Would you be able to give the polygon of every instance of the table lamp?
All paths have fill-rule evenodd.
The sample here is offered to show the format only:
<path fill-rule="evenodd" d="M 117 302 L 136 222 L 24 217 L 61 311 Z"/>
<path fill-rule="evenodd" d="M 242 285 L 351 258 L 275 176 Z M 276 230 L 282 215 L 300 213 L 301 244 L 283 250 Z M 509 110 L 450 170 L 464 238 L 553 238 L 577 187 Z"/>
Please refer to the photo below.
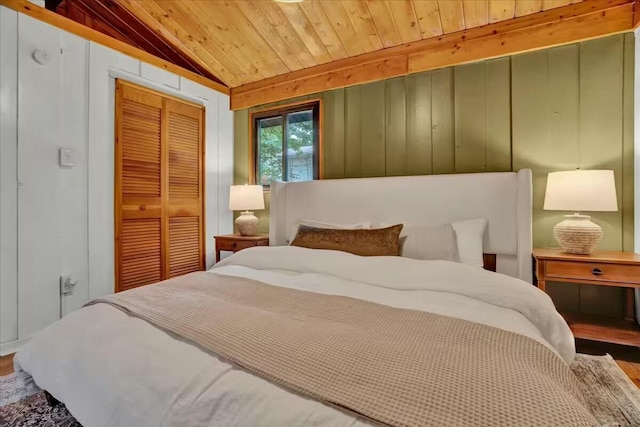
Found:
<path fill-rule="evenodd" d="M 553 172 L 548 174 L 547 184 L 544 205 L 544 210 L 575 211 L 573 215 L 565 215 L 565 220 L 555 225 L 553 232 L 554 236 L 565 253 L 578 254 L 591 254 L 602 238 L 603 233 L 601 227 L 590 220 L 590 216 L 580 214 L 581 211 L 592 211 L 601 212 L 618 210 L 614 174 L 613 170 L 575 170 L 573 171 Z"/>
<path fill-rule="evenodd" d="M 264 203 L 263 188 L 261 185 L 235 185 L 230 187 L 229 210 L 242 210 L 241 214 L 235 221 L 238 230 L 242 236 L 251 236 L 256 234 L 259 219 L 249 210 L 254 209 L 264 209 L 265 205 Z"/>

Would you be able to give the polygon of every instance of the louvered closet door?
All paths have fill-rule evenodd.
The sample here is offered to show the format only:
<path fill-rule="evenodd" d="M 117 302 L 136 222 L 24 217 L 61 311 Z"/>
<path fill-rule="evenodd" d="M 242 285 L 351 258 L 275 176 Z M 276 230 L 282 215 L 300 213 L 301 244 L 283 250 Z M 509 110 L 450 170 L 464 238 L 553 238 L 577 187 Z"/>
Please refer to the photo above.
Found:
<path fill-rule="evenodd" d="M 116 88 L 116 168 L 115 173 L 116 283 L 116 292 L 159 281 L 163 279 L 162 258 L 162 115 L 163 98 L 159 96 L 118 81 Z"/>
<path fill-rule="evenodd" d="M 204 108 L 188 103 L 118 80 L 116 102 L 116 210 L 116 292 L 204 269 L 203 163 Z"/>
<path fill-rule="evenodd" d="M 203 201 L 203 177 L 201 172 L 203 168 L 203 123 L 204 109 L 172 100 L 165 100 L 165 116 L 167 120 L 168 144 L 168 247 L 169 257 L 167 277 L 172 277 L 204 269 Z"/>

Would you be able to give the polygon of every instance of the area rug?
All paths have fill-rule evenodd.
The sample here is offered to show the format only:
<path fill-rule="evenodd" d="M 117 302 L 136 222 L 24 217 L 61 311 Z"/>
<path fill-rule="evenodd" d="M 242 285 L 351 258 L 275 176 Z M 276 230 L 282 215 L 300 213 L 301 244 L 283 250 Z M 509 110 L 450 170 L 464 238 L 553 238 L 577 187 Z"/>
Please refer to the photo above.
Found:
<path fill-rule="evenodd" d="M 594 356 L 579 354 L 571 367 L 580 382 L 589 406 L 602 427 L 627 427 L 640 426 L 640 389 L 633 384 L 610 356 Z M 23 427 L 81 427 L 62 403 L 52 408 L 47 402 L 45 395 L 33 382 L 29 376 L 23 373 L 0 377 L 0 426 Z"/>
<path fill-rule="evenodd" d="M 640 390 L 626 375 L 610 355 L 600 356 L 594 356 L 578 354 L 571 368 L 574 373 L 580 381 L 582 390 L 588 402 L 589 408 L 599 422 L 601 426 L 611 427 L 618 426 L 640 426 Z"/>
<path fill-rule="evenodd" d="M 3 407 L 26 398 L 36 393 L 40 390 L 31 377 L 22 373 L 13 373 L 6 376 L 0 377 L 0 407 Z"/>
<path fill-rule="evenodd" d="M 45 395 L 43 391 L 37 391 L 36 393 L 15 403 L 0 408 L 0 426 L 15 427 L 82 427 L 68 411 L 65 406 L 61 404 L 51 407 L 47 402 Z"/>

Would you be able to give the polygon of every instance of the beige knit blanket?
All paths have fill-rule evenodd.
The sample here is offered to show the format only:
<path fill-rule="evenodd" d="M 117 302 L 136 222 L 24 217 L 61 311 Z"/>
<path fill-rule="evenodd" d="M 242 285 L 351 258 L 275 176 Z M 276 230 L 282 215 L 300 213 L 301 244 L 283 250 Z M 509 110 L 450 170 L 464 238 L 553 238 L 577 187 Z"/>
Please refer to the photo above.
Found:
<path fill-rule="evenodd" d="M 325 295 L 267 285 L 256 281 L 204 272 L 199 272 L 95 300 L 89 304 L 108 303 L 165 330 L 185 338 L 256 375 L 292 391 L 380 423 L 398 426 L 585 426 L 597 424 L 586 408 L 575 377 L 565 363 L 547 347 L 528 337 L 465 320 L 412 310 L 393 308 L 348 297 Z"/>

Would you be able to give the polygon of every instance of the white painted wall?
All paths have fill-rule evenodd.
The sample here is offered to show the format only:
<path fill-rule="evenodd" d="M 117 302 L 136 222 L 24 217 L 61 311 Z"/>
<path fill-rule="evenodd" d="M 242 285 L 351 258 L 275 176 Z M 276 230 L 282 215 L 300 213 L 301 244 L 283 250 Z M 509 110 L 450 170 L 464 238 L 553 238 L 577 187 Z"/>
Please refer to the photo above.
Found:
<path fill-rule="evenodd" d="M 18 306 L 17 271 L 17 234 L 17 135 L 17 52 L 18 22 L 16 13 L 8 13 L 8 9 L 0 6 L 0 197 L 0 342 L 13 340 L 17 339 Z"/>
<path fill-rule="evenodd" d="M 18 182 L 18 328 L 20 335 L 29 336 L 59 318 L 61 311 L 58 286 L 60 274 L 70 273 L 82 286 L 62 301 L 68 308 L 79 307 L 88 298 L 87 264 L 87 173 L 86 150 L 87 116 L 86 70 L 88 43 L 84 40 L 23 15 L 18 15 L 18 104 L 17 178 Z M 77 166 L 70 169 L 60 169 L 57 164 L 58 147 L 74 148 Z M 50 62 L 44 65 L 37 64 L 31 56 L 35 50 L 47 51 Z"/>
<path fill-rule="evenodd" d="M 232 232 L 232 212 L 228 211 L 228 189 L 232 182 L 233 148 L 233 117 L 227 96 L 171 73 L 58 29 L 4 7 L 0 7 L 0 196 L 0 355 L 12 352 L 28 337 L 93 298 L 113 292 L 114 286 L 114 93 L 116 76 L 201 103 L 206 106 L 206 235 L 207 267 L 212 266 L 214 258 L 213 235 Z M 70 274 L 79 282 L 73 295 L 59 297 L 59 275 Z M 60 147 L 74 148 L 76 167 L 68 169 L 58 167 L 58 151 Z M 46 50 L 50 61 L 43 66 L 32 59 L 34 50 Z"/>
<path fill-rule="evenodd" d="M 635 252 L 640 254 L 640 27 L 635 32 L 635 63 L 634 86 L 634 158 L 635 156 L 634 169 L 635 178 L 634 187 L 634 210 L 635 214 L 634 225 L 634 231 L 635 235 L 634 240 Z M 636 289 L 636 307 L 637 313 L 640 313 L 640 292 Z M 640 323 L 640 315 L 637 315 L 639 323 Z"/>
<path fill-rule="evenodd" d="M 635 51 L 634 58 L 635 64 L 634 71 L 634 251 L 640 254 L 640 28 L 635 31 Z M 635 289 L 635 300 L 636 322 L 640 325 L 640 289 Z"/>

